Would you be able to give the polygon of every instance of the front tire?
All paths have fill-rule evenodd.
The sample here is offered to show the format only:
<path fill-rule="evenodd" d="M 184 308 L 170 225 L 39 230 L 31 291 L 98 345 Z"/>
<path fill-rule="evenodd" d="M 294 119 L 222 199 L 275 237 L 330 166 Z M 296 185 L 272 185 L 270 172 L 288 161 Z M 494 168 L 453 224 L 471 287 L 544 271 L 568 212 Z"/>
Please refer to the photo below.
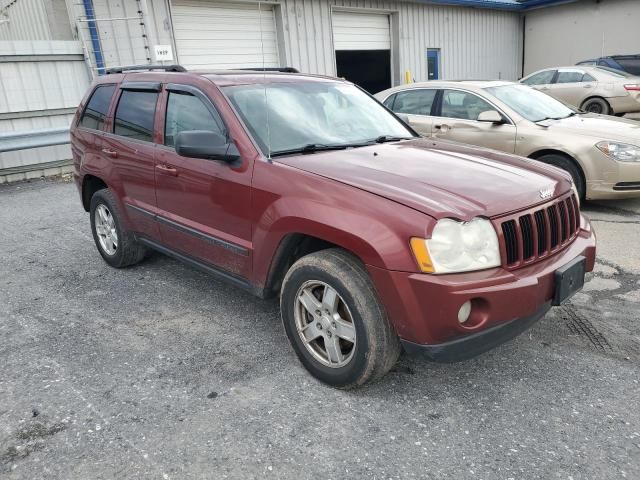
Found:
<path fill-rule="evenodd" d="M 570 174 L 576 187 L 581 201 L 585 199 L 586 189 L 585 182 L 580 168 L 569 158 L 560 154 L 546 154 L 536 159 L 538 160 L 551 165 L 555 166 L 564 170 Z"/>
<path fill-rule="evenodd" d="M 91 198 L 90 207 L 90 220 L 93 237 L 99 253 L 108 264 L 116 268 L 121 268 L 138 263 L 143 259 L 146 253 L 146 249 L 135 241 L 135 237 L 132 233 L 124 229 L 124 225 L 114 197 L 109 189 L 98 190 Z"/>
<path fill-rule="evenodd" d="M 341 249 L 328 249 L 308 255 L 298 260 L 288 271 L 284 280 L 281 295 L 281 313 L 285 331 L 293 348 L 304 367 L 313 375 L 323 382 L 338 388 L 353 388 L 382 378 L 395 364 L 400 354 L 401 348 L 399 340 L 388 319 L 364 265 L 356 258 Z"/>

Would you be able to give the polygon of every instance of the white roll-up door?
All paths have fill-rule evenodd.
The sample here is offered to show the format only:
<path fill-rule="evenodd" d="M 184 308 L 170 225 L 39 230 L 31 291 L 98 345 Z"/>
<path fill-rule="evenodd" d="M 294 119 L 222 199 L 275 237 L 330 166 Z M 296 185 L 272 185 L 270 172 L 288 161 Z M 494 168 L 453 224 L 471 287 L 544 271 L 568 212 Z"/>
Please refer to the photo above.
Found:
<path fill-rule="evenodd" d="M 345 12 L 341 11 L 334 11 L 332 15 L 334 42 L 334 46 L 335 50 L 389 50 L 391 46 L 389 16 L 385 14 Z"/>
<path fill-rule="evenodd" d="M 228 69 L 249 67 L 279 67 L 275 18 L 272 5 L 262 5 L 262 10 L 258 10 L 258 3 L 216 3 L 194 0 L 177 0 L 172 3 L 172 20 L 179 63 L 189 69 Z"/>

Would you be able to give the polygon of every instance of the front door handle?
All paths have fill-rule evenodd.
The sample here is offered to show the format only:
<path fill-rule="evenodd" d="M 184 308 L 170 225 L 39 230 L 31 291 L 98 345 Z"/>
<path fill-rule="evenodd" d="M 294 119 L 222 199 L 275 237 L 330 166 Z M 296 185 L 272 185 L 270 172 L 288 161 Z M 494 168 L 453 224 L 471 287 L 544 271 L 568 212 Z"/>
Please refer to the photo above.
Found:
<path fill-rule="evenodd" d="M 441 132 L 446 133 L 451 127 L 447 124 L 435 124 L 434 127 L 436 130 L 440 130 Z"/>
<path fill-rule="evenodd" d="M 156 169 L 160 170 L 163 173 L 168 174 L 166 175 L 176 176 L 178 175 L 178 171 L 174 168 L 166 165 L 156 165 Z"/>
<path fill-rule="evenodd" d="M 116 151 L 105 148 L 104 147 L 101 151 L 105 154 L 112 158 L 117 158 L 118 156 L 118 152 Z"/>
<path fill-rule="evenodd" d="M 593 86 L 589 84 L 586 84 L 582 87 L 584 88 L 588 88 L 586 89 L 591 88 L 593 87 Z"/>

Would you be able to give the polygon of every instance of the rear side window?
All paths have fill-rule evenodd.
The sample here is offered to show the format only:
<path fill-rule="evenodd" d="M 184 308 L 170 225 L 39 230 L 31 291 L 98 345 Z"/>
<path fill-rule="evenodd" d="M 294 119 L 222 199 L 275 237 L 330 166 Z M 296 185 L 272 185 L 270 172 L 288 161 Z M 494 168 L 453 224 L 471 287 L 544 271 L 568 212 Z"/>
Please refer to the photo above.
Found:
<path fill-rule="evenodd" d="M 393 108 L 394 112 L 399 113 L 419 115 L 431 115 L 431 111 L 437 90 L 433 89 L 418 89 L 405 91 L 397 93 Z"/>
<path fill-rule="evenodd" d="M 175 137 L 182 131 L 201 130 L 214 132 L 224 136 L 224 126 L 218 114 L 214 115 L 201 99 L 187 93 L 170 92 L 168 100 L 165 127 L 164 143 L 168 146 L 174 146 L 175 142 Z"/>
<path fill-rule="evenodd" d="M 580 71 L 559 71 L 558 76 L 555 83 L 578 83 L 582 81 L 584 73 Z"/>
<path fill-rule="evenodd" d="M 150 142 L 152 141 L 155 110 L 158 97 L 158 92 L 152 91 L 143 91 L 123 90 L 119 100 L 115 115 L 114 129 L 114 133 L 128 138 Z"/>
<path fill-rule="evenodd" d="M 554 75 L 557 70 L 549 70 L 540 72 L 533 75 L 522 81 L 523 84 L 528 85 L 539 85 L 550 84 Z"/>
<path fill-rule="evenodd" d="M 80 121 L 80 126 L 91 129 L 101 130 L 104 124 L 108 109 L 115 89 L 115 85 L 101 85 L 96 88 L 91 97 L 84 111 Z"/>

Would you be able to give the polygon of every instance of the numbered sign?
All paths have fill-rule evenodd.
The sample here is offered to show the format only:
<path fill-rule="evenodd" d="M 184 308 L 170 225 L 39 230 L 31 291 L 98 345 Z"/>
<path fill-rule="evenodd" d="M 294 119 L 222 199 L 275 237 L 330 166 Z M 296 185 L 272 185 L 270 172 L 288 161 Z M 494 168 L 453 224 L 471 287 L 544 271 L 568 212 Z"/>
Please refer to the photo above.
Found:
<path fill-rule="evenodd" d="M 172 49 L 171 45 L 154 45 L 155 57 L 155 61 L 169 61 L 173 60 L 173 56 Z"/>

